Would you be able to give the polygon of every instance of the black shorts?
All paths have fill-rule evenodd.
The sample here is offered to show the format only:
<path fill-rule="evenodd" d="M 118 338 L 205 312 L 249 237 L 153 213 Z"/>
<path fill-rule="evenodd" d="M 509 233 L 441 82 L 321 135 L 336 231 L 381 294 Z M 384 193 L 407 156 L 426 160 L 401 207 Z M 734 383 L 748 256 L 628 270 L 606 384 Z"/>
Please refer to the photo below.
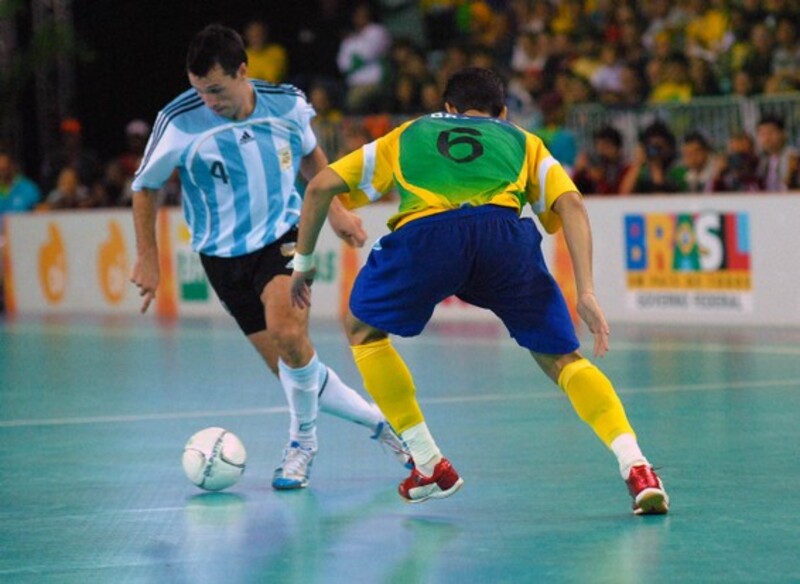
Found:
<path fill-rule="evenodd" d="M 217 257 L 200 254 L 200 258 L 209 281 L 226 310 L 232 315 L 246 336 L 266 329 L 265 310 L 260 296 L 266 284 L 279 275 L 291 275 L 293 270 L 289 265 L 293 257 L 298 230 L 294 227 L 277 241 L 257 251 L 237 257 Z"/>

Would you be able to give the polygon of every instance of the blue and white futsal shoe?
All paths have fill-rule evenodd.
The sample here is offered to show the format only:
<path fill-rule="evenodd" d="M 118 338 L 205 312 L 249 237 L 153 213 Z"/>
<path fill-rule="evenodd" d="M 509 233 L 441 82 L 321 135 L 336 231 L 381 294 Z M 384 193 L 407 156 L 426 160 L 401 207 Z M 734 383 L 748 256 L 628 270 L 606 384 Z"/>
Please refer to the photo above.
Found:
<path fill-rule="evenodd" d="M 301 445 L 298 441 L 293 441 L 288 444 L 284 450 L 283 458 L 281 466 L 276 468 L 273 476 L 272 487 L 277 490 L 288 490 L 304 488 L 308 486 L 309 482 L 309 474 L 313 459 L 317 452 L 316 446 L 313 447 Z"/>

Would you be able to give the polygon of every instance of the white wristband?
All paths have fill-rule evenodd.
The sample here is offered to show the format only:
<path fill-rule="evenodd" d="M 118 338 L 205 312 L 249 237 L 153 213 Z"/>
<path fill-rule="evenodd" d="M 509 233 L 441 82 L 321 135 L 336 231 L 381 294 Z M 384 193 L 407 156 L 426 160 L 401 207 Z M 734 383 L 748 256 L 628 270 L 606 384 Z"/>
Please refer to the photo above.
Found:
<path fill-rule="evenodd" d="M 306 255 L 295 252 L 293 262 L 293 267 L 294 271 L 301 272 L 307 272 L 312 270 L 315 266 L 314 255 L 310 254 Z"/>

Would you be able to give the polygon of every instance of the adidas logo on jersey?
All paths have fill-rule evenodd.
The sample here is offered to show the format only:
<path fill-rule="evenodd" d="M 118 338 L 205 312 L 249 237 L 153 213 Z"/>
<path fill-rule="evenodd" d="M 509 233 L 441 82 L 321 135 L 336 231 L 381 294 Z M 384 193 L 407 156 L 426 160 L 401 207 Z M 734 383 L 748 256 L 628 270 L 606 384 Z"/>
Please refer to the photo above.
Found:
<path fill-rule="evenodd" d="M 243 145 L 253 141 L 255 139 L 253 135 L 246 130 L 245 130 L 242 135 L 239 141 L 239 145 Z"/>

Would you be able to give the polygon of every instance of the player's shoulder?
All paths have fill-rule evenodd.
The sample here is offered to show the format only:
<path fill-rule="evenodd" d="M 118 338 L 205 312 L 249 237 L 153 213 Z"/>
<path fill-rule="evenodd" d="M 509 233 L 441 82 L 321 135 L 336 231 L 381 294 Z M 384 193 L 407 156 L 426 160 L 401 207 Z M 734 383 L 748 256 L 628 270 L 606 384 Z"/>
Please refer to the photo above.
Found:
<path fill-rule="evenodd" d="M 195 89 L 191 88 L 183 92 L 166 105 L 159 113 L 161 117 L 170 120 L 181 116 L 190 115 L 193 111 L 198 109 L 204 105 L 201 98 Z"/>
<path fill-rule="evenodd" d="M 300 99 L 307 102 L 306 94 L 299 88 L 289 83 L 275 84 L 265 81 L 255 79 L 251 79 L 252 84 L 257 93 L 261 96 L 265 96 L 269 98 L 278 99 Z"/>
<path fill-rule="evenodd" d="M 497 117 L 483 116 L 469 116 L 457 113 L 435 112 L 417 118 L 407 123 L 404 127 L 431 127 L 436 130 L 442 127 L 470 133 L 462 128 L 469 128 L 480 131 L 495 129 L 502 134 L 512 134 L 519 142 L 524 142 L 528 136 L 537 139 L 534 135 L 513 123 Z"/>
<path fill-rule="evenodd" d="M 509 125 L 516 129 L 525 139 L 528 145 L 536 147 L 545 145 L 543 139 L 534 133 L 519 126 L 511 122 L 505 122 Z"/>

